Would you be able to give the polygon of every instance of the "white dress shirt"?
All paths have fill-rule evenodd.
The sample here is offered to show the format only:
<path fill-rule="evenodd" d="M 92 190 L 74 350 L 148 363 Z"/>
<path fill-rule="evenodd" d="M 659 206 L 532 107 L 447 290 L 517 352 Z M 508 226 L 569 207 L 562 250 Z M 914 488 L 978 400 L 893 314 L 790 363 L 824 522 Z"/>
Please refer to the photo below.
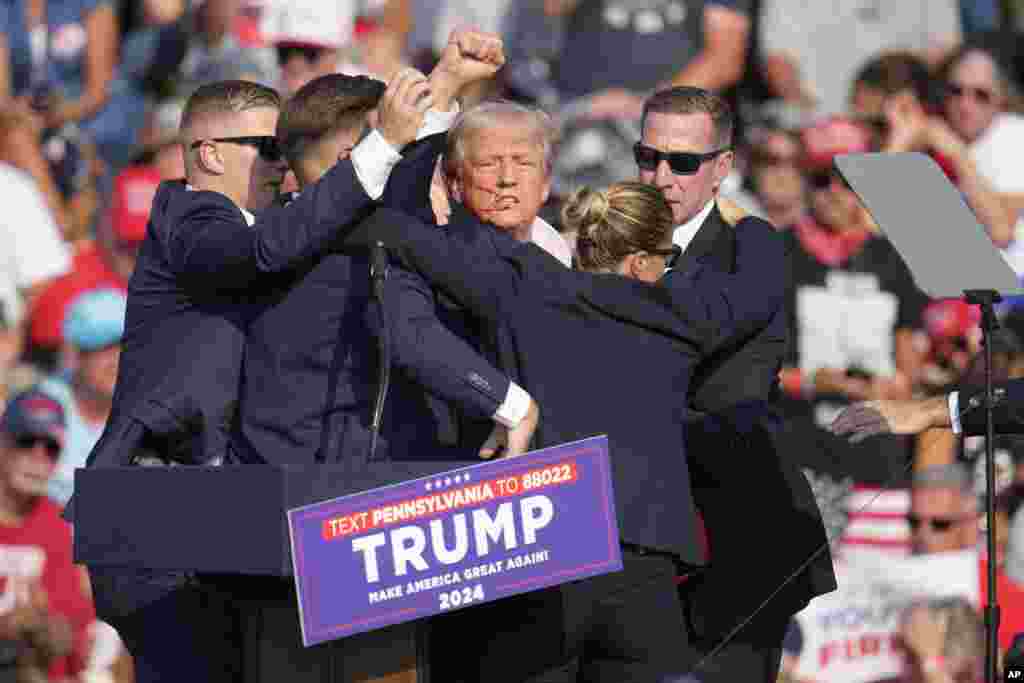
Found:
<path fill-rule="evenodd" d="M 537 217 L 531 226 L 530 241 L 557 259 L 564 265 L 571 268 L 572 264 L 572 250 L 566 239 L 552 226 L 542 218 Z"/>
<path fill-rule="evenodd" d="M 692 241 L 702 225 L 714 208 L 715 200 L 712 199 L 693 217 L 683 224 L 676 227 L 673 232 L 672 242 L 684 251 Z"/>
<path fill-rule="evenodd" d="M 962 431 L 962 427 L 960 419 L 959 402 L 959 392 L 955 391 L 950 393 L 947 400 L 952 430 L 955 434 L 960 434 Z"/>

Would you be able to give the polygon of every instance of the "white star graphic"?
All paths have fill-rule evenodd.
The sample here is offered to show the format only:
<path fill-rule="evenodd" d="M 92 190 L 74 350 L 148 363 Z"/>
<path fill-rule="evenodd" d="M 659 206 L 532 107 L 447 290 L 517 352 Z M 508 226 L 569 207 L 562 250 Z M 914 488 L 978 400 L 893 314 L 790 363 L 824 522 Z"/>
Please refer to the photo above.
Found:
<path fill-rule="evenodd" d="M 444 481 L 445 485 L 446 486 L 450 486 L 452 482 L 451 483 L 451 479 L 446 477 Z"/>
<path fill-rule="evenodd" d="M 466 473 L 464 476 L 464 480 L 467 481 L 469 481 L 471 477 L 469 473 Z"/>
<path fill-rule="evenodd" d="M 429 491 L 432 489 L 432 484 L 429 482 L 428 481 L 425 485 L 426 490 Z"/>
<path fill-rule="evenodd" d="M 441 489 L 440 488 L 442 487 L 442 483 L 440 480 L 436 480 L 434 484 L 435 488 Z"/>
<path fill-rule="evenodd" d="M 454 478 L 454 482 L 457 484 L 461 482 L 461 475 L 456 475 Z"/>

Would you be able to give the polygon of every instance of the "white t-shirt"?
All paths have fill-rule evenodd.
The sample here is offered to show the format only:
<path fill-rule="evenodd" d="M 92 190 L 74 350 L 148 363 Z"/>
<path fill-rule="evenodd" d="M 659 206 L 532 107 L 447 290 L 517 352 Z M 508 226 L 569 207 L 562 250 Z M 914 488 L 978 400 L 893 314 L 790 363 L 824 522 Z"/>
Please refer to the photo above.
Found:
<path fill-rule="evenodd" d="M 20 321 L 24 314 L 22 298 L 23 292 L 38 284 L 67 272 L 71 266 L 71 252 L 64 241 L 43 196 L 30 176 L 8 164 L 0 163 L 0 204 L 10 209 L 0 213 L 0 295 L 6 321 L 12 324 Z"/>
<path fill-rule="evenodd" d="M 962 34 L 958 4 L 955 0 L 789 0 L 766 0 L 762 5 L 760 23 L 761 51 L 766 55 L 775 53 L 789 56 L 800 71 L 801 78 L 819 100 L 818 114 L 844 113 L 852 83 L 862 64 L 884 50 L 901 50 L 922 51 L 937 44 L 957 43 Z"/>
<path fill-rule="evenodd" d="M 1024 117 L 1010 113 L 1000 113 L 993 121 L 984 134 L 969 146 L 970 153 L 979 171 L 994 187 L 998 193 L 1024 193 L 1024 164 L 1021 163 L 1020 152 L 1024 145 Z"/>
<path fill-rule="evenodd" d="M 1024 148 L 1024 117 L 1010 113 L 1000 113 L 993 121 L 987 130 L 969 146 L 970 153 L 981 175 L 990 182 L 997 192 L 1007 194 L 1024 193 L 1024 166 L 1019 159 L 1019 151 Z M 1019 218 L 1015 227 L 1015 240 L 1002 253 L 1018 275 L 1024 274 L 1024 219 Z"/>

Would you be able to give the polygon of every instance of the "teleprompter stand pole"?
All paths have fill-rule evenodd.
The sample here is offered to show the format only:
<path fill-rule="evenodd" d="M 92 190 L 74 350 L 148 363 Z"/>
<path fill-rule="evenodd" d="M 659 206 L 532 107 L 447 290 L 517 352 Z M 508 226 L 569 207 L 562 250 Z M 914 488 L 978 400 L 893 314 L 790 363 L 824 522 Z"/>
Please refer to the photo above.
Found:
<path fill-rule="evenodd" d="M 986 507 L 987 541 L 987 603 L 984 607 L 984 617 L 986 629 L 986 656 L 985 677 L 986 683 L 998 683 L 998 633 L 1000 618 L 1000 610 L 997 599 L 995 531 L 995 478 L 993 410 L 994 400 L 992 373 L 992 348 L 993 334 L 998 325 L 993 306 L 1002 299 L 999 293 L 993 290 L 964 290 L 966 302 L 981 306 L 983 341 L 985 360 L 985 384 L 984 405 L 986 413 Z"/>

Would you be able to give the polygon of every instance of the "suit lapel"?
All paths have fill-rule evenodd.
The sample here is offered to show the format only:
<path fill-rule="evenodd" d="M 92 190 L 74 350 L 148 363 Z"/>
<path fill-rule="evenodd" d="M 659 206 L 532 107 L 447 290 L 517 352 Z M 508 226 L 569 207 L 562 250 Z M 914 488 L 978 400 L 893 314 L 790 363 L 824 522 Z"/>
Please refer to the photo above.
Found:
<path fill-rule="evenodd" d="M 733 229 L 722 217 L 716 204 L 697 232 L 693 239 L 684 251 L 676 269 L 685 272 L 691 269 L 700 263 L 708 263 L 723 272 L 733 272 L 735 263 L 735 238 Z"/>

